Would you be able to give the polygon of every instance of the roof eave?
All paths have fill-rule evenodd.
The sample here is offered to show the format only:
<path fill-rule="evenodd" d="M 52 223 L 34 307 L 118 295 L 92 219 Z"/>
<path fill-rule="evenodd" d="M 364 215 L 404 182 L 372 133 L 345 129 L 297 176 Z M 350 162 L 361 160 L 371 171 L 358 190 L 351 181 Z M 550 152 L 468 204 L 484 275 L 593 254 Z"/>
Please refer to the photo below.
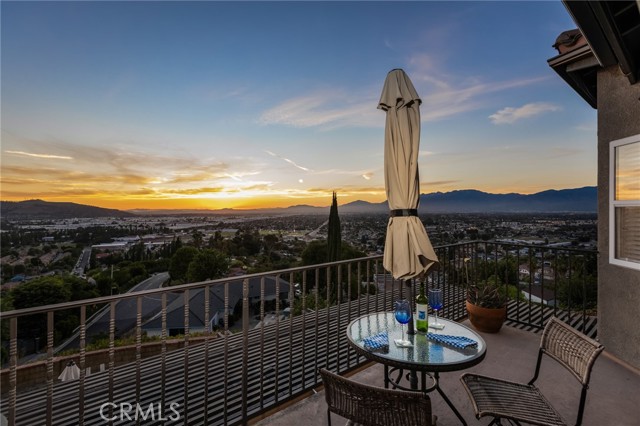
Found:
<path fill-rule="evenodd" d="M 564 80 L 593 108 L 597 108 L 597 93 L 595 88 L 590 88 L 582 78 L 584 71 L 599 66 L 599 62 L 588 44 L 578 48 L 551 58 L 547 61 L 550 67 Z"/>

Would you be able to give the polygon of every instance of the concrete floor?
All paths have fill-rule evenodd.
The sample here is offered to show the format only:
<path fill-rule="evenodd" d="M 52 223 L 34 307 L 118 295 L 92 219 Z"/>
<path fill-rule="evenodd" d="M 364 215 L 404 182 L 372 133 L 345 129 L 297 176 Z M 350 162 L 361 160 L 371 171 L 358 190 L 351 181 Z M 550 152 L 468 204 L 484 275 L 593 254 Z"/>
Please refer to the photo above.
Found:
<path fill-rule="evenodd" d="M 640 372 L 619 362 L 605 350 L 594 366 L 584 415 L 583 426 L 640 426 Z M 527 382 L 533 375 L 541 335 L 505 326 L 498 334 L 481 333 L 487 344 L 487 356 L 480 364 L 465 371 L 489 375 L 515 381 Z M 542 362 L 541 376 L 536 383 L 568 424 L 575 424 L 580 394 L 580 385 L 567 370 L 548 358 Z M 256 423 L 261 426 L 303 426 L 327 425 L 324 391 L 320 391 Z M 441 386 L 470 425 L 487 425 L 491 418 L 476 419 L 469 399 L 459 379 L 461 372 L 441 373 Z M 430 393 L 433 412 L 438 418 L 438 426 L 460 425 L 459 421 L 437 393 Z M 351 379 L 383 387 L 383 367 L 377 363 L 355 374 Z M 332 414 L 332 424 L 342 426 L 347 421 Z"/>

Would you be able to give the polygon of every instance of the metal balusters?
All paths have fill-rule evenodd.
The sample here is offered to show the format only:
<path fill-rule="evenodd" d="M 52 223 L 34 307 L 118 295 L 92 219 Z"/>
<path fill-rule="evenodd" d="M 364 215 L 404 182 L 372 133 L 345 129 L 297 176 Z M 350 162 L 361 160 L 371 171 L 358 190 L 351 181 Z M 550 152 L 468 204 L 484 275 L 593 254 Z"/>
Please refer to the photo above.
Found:
<path fill-rule="evenodd" d="M 573 273 L 572 262 L 573 256 L 570 256 L 568 262 L 568 269 L 569 273 L 568 274 L 567 297 L 568 322 L 571 323 L 572 319 L 571 317 L 572 303 L 572 292 L 573 288 L 572 271 Z"/>
<path fill-rule="evenodd" d="M 113 301 L 110 304 L 109 334 L 109 362 L 108 381 L 109 385 L 108 394 L 109 396 L 108 401 L 114 403 L 114 381 L 115 359 L 115 310 L 117 302 Z M 113 407 L 110 403 L 109 408 L 109 418 L 113 419 Z M 113 420 L 109 420 L 109 424 L 113 424 Z"/>
<path fill-rule="evenodd" d="M 560 269 L 560 261 L 558 255 L 559 251 L 557 249 L 554 254 L 554 292 L 553 315 L 557 317 L 558 302 L 557 304 L 558 296 L 558 284 L 561 280 L 559 273 Z"/>
<path fill-rule="evenodd" d="M 330 290 L 331 274 L 330 268 L 328 265 L 326 268 L 326 297 L 325 301 L 326 311 L 326 323 L 328 328 L 330 321 Z M 327 331 L 326 335 L 325 364 L 326 368 L 330 369 L 329 362 L 329 347 L 330 341 L 329 334 Z"/>
<path fill-rule="evenodd" d="M 280 283 L 280 275 L 275 275 L 275 296 L 276 294 L 275 303 L 276 324 L 275 339 L 275 346 L 276 350 L 275 363 L 275 400 L 277 404 L 279 400 L 279 381 L 280 373 L 279 369 L 280 365 L 279 361 L 280 349 Z"/>
<path fill-rule="evenodd" d="M 184 397 L 183 416 L 183 420 L 186 425 L 188 423 L 189 415 L 189 350 L 189 342 L 190 332 L 189 328 L 190 326 L 189 322 L 190 310 L 190 293 L 189 289 L 184 289 L 184 353 L 183 357 L 184 361 L 184 382 L 183 393 Z"/>
<path fill-rule="evenodd" d="M 342 315 L 341 304 L 341 298 L 342 290 L 341 286 L 342 270 L 342 264 L 337 265 L 336 282 L 336 305 L 337 325 L 337 329 L 339 334 L 341 331 L 341 319 Z M 337 354 L 340 355 L 340 344 L 342 339 L 338 338 L 337 341 Z M 339 358 L 336 362 L 336 370 L 339 370 L 340 365 Z"/>
<path fill-rule="evenodd" d="M 532 319 L 531 302 L 531 297 L 534 277 L 535 273 L 535 269 L 532 258 L 532 251 L 534 250 L 528 249 L 529 267 L 529 280 L 528 295 L 529 293 L 527 308 L 527 322 L 531 323 Z"/>
<path fill-rule="evenodd" d="M 229 368 L 229 326 L 228 328 L 229 320 L 229 283 L 225 281 L 224 286 L 224 356 L 224 401 L 224 406 L 228 406 L 228 399 L 229 389 L 228 385 L 229 381 L 229 376 L 228 372 Z M 224 409 L 224 424 L 228 424 L 228 410 Z"/>
<path fill-rule="evenodd" d="M 79 361 L 80 375 L 79 381 L 78 404 L 78 418 L 79 426 L 84 426 L 85 399 L 85 395 L 86 363 L 86 305 L 82 305 L 80 308 L 80 328 L 79 333 L 80 357 Z"/>
<path fill-rule="evenodd" d="M 204 353 L 203 367 L 204 375 L 204 396 L 203 407 L 204 423 L 209 424 L 209 415 L 208 410 L 209 406 L 208 402 L 209 398 L 209 349 L 211 334 L 211 327 L 212 329 L 210 310 L 210 286 L 205 286 L 204 291 L 204 308 L 205 330 Z"/>
<path fill-rule="evenodd" d="M 248 393 L 247 391 L 249 383 L 248 382 L 248 361 L 249 341 L 248 337 L 249 329 L 249 280 L 245 279 L 242 283 L 242 331 L 243 335 L 242 362 L 242 371 L 241 375 L 242 383 L 242 421 L 245 426 L 248 420 L 247 413 L 247 397 Z"/>
<path fill-rule="evenodd" d="M 315 286 L 314 290 L 315 296 L 315 333 L 316 337 L 315 342 L 315 351 L 314 362 L 315 360 L 314 371 L 315 383 L 318 384 L 318 380 L 319 372 L 318 374 L 319 364 L 318 360 L 319 358 L 319 338 L 318 340 L 319 332 L 319 311 L 320 313 L 319 304 L 319 281 L 320 274 L 318 269 L 316 268 L 314 273 L 315 281 Z"/>
<path fill-rule="evenodd" d="M 141 404 L 141 395 L 140 391 L 141 385 L 141 359 L 142 341 L 141 337 L 142 321 L 142 297 L 138 296 L 136 299 L 136 320 L 135 351 L 136 351 L 135 358 L 135 366 L 136 386 L 135 384 L 136 403 Z M 140 419 L 136 415 L 136 424 L 140 424 Z"/>
<path fill-rule="evenodd" d="M 10 374 L 9 382 L 10 386 L 9 397 L 9 411 L 8 420 L 9 426 L 15 426 L 16 422 L 17 387 L 17 329 L 18 317 L 12 317 L 9 321 L 10 343 L 9 352 Z"/>
<path fill-rule="evenodd" d="M 260 319 L 261 323 L 260 338 L 260 353 L 264 353 L 264 347 L 265 319 L 264 315 L 265 313 L 265 277 L 263 276 L 260 280 Z M 261 357 L 260 370 L 260 394 L 264 396 L 264 391 L 265 387 L 264 384 L 265 368 L 264 357 Z M 260 398 L 260 410 L 264 409 L 264 398 Z"/>
<path fill-rule="evenodd" d="M 357 295 L 356 295 L 358 303 L 357 306 L 358 311 L 356 316 L 360 316 L 360 311 L 362 288 L 362 272 L 361 270 L 362 262 L 358 262 L 357 265 L 357 273 L 356 271 L 357 277 Z M 367 285 L 367 290 L 368 288 L 368 283 Z"/>
<path fill-rule="evenodd" d="M 302 272 L 302 291 L 301 295 L 302 299 L 301 301 L 302 311 L 302 331 L 301 329 L 302 337 L 302 366 L 306 365 L 306 350 L 307 346 L 306 343 L 306 306 L 307 284 L 307 279 L 306 272 Z M 302 378 L 302 388 L 305 389 L 306 387 L 306 375 L 303 371 Z"/>
<path fill-rule="evenodd" d="M 351 279 L 351 275 L 352 271 L 351 266 L 351 262 L 347 266 L 347 299 L 348 303 L 347 322 L 347 327 L 351 320 L 352 304 L 351 297 L 352 293 L 351 284 L 352 284 Z M 347 369 L 350 369 L 351 365 L 351 356 L 354 351 L 350 346 L 348 346 L 347 355 Z"/>
<path fill-rule="evenodd" d="M 516 248 L 516 252 L 517 284 L 517 290 L 515 302 L 516 302 L 516 316 L 515 321 L 519 322 L 521 321 L 520 316 L 520 310 L 521 306 L 520 299 L 520 293 L 521 295 L 520 289 L 521 275 L 520 266 L 521 262 L 520 257 L 520 250 L 519 246 Z"/>
<path fill-rule="evenodd" d="M 293 391 L 293 376 L 291 373 L 293 370 L 293 324 L 294 310 L 295 290 L 293 277 L 293 273 L 290 271 L 289 278 L 289 290 L 288 294 L 289 302 L 289 321 L 288 319 L 289 327 L 289 342 L 288 346 L 289 358 L 289 383 L 288 387 L 289 391 L 289 396 L 291 396 Z"/>
<path fill-rule="evenodd" d="M 47 403 L 46 422 L 47 426 L 52 426 L 53 406 L 53 383 L 54 379 L 53 368 L 53 357 L 54 335 L 54 312 L 50 310 L 47 314 L 47 392 L 46 390 L 47 398 Z"/>
<path fill-rule="evenodd" d="M 166 358 L 167 320 L 167 293 L 162 293 L 161 300 L 161 367 L 161 398 L 162 406 L 164 407 L 166 403 Z"/>

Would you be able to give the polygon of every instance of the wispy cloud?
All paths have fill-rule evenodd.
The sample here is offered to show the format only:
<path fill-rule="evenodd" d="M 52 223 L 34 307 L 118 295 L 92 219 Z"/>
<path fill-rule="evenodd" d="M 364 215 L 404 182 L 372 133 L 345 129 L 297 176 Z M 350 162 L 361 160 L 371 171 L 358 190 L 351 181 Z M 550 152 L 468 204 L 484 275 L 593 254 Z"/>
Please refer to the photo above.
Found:
<path fill-rule="evenodd" d="M 597 128 L 595 121 L 591 122 L 582 124 L 575 126 L 576 131 L 577 130 L 590 132 L 594 132 L 598 129 Z"/>
<path fill-rule="evenodd" d="M 537 84 L 548 79 L 548 77 L 535 77 L 507 80 L 492 81 L 478 76 L 464 76 L 454 75 L 440 63 L 441 59 L 433 55 L 421 53 L 413 56 L 409 59 L 409 74 L 416 88 L 421 95 L 423 101 L 422 108 L 422 121 L 426 122 L 439 120 L 475 110 L 485 106 L 488 102 L 487 97 L 492 94 Z"/>
<path fill-rule="evenodd" d="M 383 126 L 384 122 L 375 107 L 377 100 L 369 95 L 365 97 L 345 91 L 335 90 L 320 92 L 304 95 L 286 100 L 262 113 L 259 122 L 266 125 L 280 124 L 299 128 L 317 127 L 330 128 L 363 126 L 367 127 L 378 124 Z"/>
<path fill-rule="evenodd" d="M 549 103 L 537 102 L 539 103 L 529 103 L 517 108 L 509 107 L 504 108 L 489 116 L 489 117 L 494 124 L 511 124 L 520 120 L 542 114 L 546 112 L 551 112 L 560 110 L 559 106 Z"/>
<path fill-rule="evenodd" d="M 200 195 L 207 197 L 223 193 L 250 191 L 258 186 L 269 187 L 273 182 L 257 182 L 249 177 L 260 173 L 250 158 L 239 159 L 233 164 L 217 159 L 193 157 L 187 153 L 177 153 L 132 151 L 129 147 L 105 144 L 99 147 L 82 145 L 58 140 L 41 141 L 12 138 L 11 143 L 27 146 L 26 150 L 3 150 L 2 173 L 0 177 L 4 196 L 18 198 L 45 198 L 76 197 L 127 199 L 138 196 L 153 199 L 164 199 L 172 197 L 196 197 Z M 23 155 L 43 152 L 47 148 L 63 154 L 73 153 L 73 155 L 54 155 L 69 160 L 64 167 L 53 167 L 36 159 L 45 154 Z"/>
<path fill-rule="evenodd" d="M 337 89 L 311 92 L 285 100 L 262 113 L 258 122 L 265 125 L 282 125 L 303 128 L 316 127 L 324 129 L 331 129 L 345 127 L 383 127 L 385 122 L 382 113 L 376 108 L 383 80 L 363 88 Z M 500 92 L 537 84 L 548 79 L 548 77 L 536 77 L 496 81 L 487 80 L 477 77 L 465 77 L 453 76 L 438 63 L 432 56 L 420 54 L 409 59 L 409 75 L 422 99 L 421 118 L 423 122 L 441 120 L 487 106 L 489 95 Z M 522 113 L 529 109 L 526 105 Z"/>
<path fill-rule="evenodd" d="M 582 149 L 562 147 L 552 147 L 549 152 L 549 156 L 547 158 L 573 157 L 580 155 L 586 151 Z"/>
<path fill-rule="evenodd" d="M 271 151 L 267 150 L 263 151 L 272 156 L 280 159 L 284 161 L 301 170 L 309 172 L 311 169 L 299 165 L 292 160 L 281 156 Z"/>
<path fill-rule="evenodd" d="M 457 180 L 441 180 L 439 181 L 435 181 L 423 182 L 422 181 L 421 186 L 429 186 L 427 187 L 436 186 L 447 186 L 451 185 L 456 184 L 461 181 Z"/>
<path fill-rule="evenodd" d="M 16 151 L 6 150 L 5 152 L 9 154 L 36 158 L 51 159 L 55 159 L 72 160 L 73 158 L 74 157 L 49 154 L 42 154 L 32 153 L 21 151 Z"/>

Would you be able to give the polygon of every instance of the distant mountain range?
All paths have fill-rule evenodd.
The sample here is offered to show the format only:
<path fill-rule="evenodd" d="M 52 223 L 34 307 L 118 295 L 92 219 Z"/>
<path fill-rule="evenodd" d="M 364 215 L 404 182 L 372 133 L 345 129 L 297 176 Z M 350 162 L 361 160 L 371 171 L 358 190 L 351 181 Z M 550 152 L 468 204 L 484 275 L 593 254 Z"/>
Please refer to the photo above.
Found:
<path fill-rule="evenodd" d="M 419 213 L 520 213 L 534 212 L 538 213 L 553 212 L 597 212 L 597 187 L 584 187 L 575 189 L 549 190 L 529 195 L 513 193 L 505 194 L 493 194 L 475 190 L 463 190 L 425 194 L 420 195 Z M 281 214 L 285 215 L 320 214 L 328 214 L 329 207 L 317 207 L 306 205 L 298 205 L 285 208 L 271 208 L 248 210 L 227 209 L 213 210 L 170 209 L 156 210 L 139 209 L 124 211 L 71 203 L 48 202 L 40 200 L 30 200 L 19 202 L 1 201 L 1 217 L 12 219 L 26 218 L 39 219 L 92 217 L 126 217 L 142 215 L 234 215 L 249 214 L 260 215 Z M 364 201 L 356 201 L 339 206 L 340 214 L 386 214 L 389 210 L 387 202 L 371 203 Z"/>
<path fill-rule="evenodd" d="M 68 202 L 50 202 L 37 199 L 18 202 L 4 201 L 0 201 L 0 214 L 3 219 L 50 219 L 112 217 L 132 217 L 136 215 L 125 211 L 113 209 L 108 209 L 92 206 Z"/>

